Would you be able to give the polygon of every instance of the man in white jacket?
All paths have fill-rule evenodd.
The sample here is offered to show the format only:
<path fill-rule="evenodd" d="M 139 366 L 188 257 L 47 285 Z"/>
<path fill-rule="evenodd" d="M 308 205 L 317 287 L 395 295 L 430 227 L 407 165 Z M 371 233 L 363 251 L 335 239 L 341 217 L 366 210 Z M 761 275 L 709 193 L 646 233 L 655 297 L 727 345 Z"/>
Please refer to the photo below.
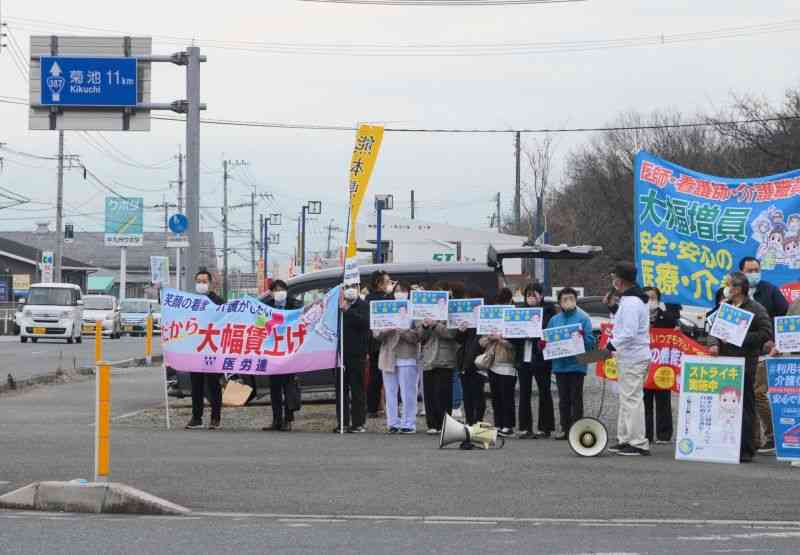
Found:
<path fill-rule="evenodd" d="M 650 361 L 650 321 L 648 304 L 649 298 L 636 283 L 637 271 L 636 266 L 629 262 L 618 262 L 611 276 L 613 286 L 621 295 L 614 321 L 612 344 L 617 362 L 619 390 L 618 443 L 608 449 L 620 455 L 631 456 L 645 456 L 650 454 L 648 441 L 646 437 L 643 398 L 643 387 Z"/>

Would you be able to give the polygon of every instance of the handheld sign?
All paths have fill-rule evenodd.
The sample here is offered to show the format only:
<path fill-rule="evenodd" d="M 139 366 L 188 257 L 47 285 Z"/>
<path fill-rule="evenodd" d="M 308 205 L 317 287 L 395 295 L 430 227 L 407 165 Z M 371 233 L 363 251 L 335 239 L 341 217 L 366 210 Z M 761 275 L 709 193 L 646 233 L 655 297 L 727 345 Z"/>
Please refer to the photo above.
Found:
<path fill-rule="evenodd" d="M 585 346 L 583 337 L 581 333 L 582 327 L 579 323 L 569 325 L 550 328 L 543 330 L 543 339 L 546 343 L 543 353 L 543 359 L 550 360 L 579 355 L 585 353 Z"/>
<path fill-rule="evenodd" d="M 477 328 L 479 307 L 483 305 L 483 299 L 460 299 L 458 300 L 450 300 L 448 304 L 448 328 L 453 329 L 457 329 L 464 325 L 468 328 Z"/>
<path fill-rule="evenodd" d="M 720 307 L 710 331 L 710 335 L 731 344 L 741 347 L 754 317 L 753 313 L 738 308 L 724 302 Z"/>
<path fill-rule="evenodd" d="M 391 329 L 409 329 L 411 326 L 411 319 L 409 309 L 409 304 L 407 300 L 388 300 L 384 301 L 374 301 L 370 303 L 370 330 L 377 331 Z"/>
<path fill-rule="evenodd" d="M 506 308 L 503 315 L 504 323 L 503 337 L 508 339 L 513 338 L 533 338 L 542 336 L 543 308 Z"/>
<path fill-rule="evenodd" d="M 778 351 L 782 353 L 796 353 L 800 352 L 800 316 L 786 316 L 784 317 L 776 317 L 774 323 L 775 344 Z"/>
<path fill-rule="evenodd" d="M 514 307 L 504 305 L 482 305 L 479 310 L 479 314 L 477 326 L 477 335 L 502 335 L 504 328 L 503 316 L 505 309 Z"/>
<path fill-rule="evenodd" d="M 411 302 L 412 318 L 415 320 L 421 320 L 428 319 L 436 321 L 448 321 L 448 309 L 449 293 L 445 291 L 433 291 L 417 290 L 411 292 Z"/>

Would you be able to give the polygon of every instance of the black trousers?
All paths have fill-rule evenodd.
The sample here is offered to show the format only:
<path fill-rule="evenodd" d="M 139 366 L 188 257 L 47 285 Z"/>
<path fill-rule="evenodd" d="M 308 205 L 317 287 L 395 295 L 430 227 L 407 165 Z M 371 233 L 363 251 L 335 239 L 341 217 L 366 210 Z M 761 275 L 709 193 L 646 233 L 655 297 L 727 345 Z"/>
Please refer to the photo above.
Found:
<path fill-rule="evenodd" d="M 381 406 L 381 396 L 383 385 L 383 375 L 378 366 L 379 351 L 370 355 L 369 362 L 369 376 L 366 400 L 368 413 L 378 413 Z"/>
<path fill-rule="evenodd" d="M 552 373 L 548 365 L 535 366 L 528 363 L 523 363 L 518 370 L 520 389 L 520 396 L 518 414 L 520 431 L 533 431 L 531 401 L 533 380 L 535 379 L 537 385 L 538 401 L 538 430 L 542 432 L 553 432 L 555 428 L 554 409 L 551 387 Z"/>
<path fill-rule="evenodd" d="M 646 436 L 651 443 L 656 439 L 660 441 L 669 441 L 672 439 L 673 429 L 671 403 L 671 390 L 656 390 L 644 389 L 644 396 Z M 654 428 L 654 415 L 655 417 L 655 431 Z"/>
<path fill-rule="evenodd" d="M 485 377 L 476 372 L 460 373 L 460 378 L 463 392 L 464 416 L 467 424 L 472 425 L 483 420 L 486 408 L 484 392 Z"/>
<path fill-rule="evenodd" d="M 496 374 L 490 371 L 489 376 L 495 427 L 500 428 L 508 428 L 513 429 L 515 426 L 515 398 L 516 376 L 511 376 Z"/>
<path fill-rule="evenodd" d="M 755 388 L 755 377 L 757 362 L 751 363 L 748 359 L 745 374 L 743 396 L 742 432 L 740 454 L 750 456 L 755 455 L 755 447 L 753 441 L 753 431 L 754 421 L 756 417 Z"/>
<path fill-rule="evenodd" d="M 344 391 L 341 390 L 341 369 L 336 369 L 336 401 L 337 427 L 342 420 L 341 412 L 342 398 L 344 406 L 344 422 L 345 428 L 350 427 L 356 428 L 364 425 L 365 421 L 364 369 L 367 357 L 344 357 Z"/>
<path fill-rule="evenodd" d="M 191 379 L 192 399 L 192 420 L 202 421 L 204 409 L 204 400 L 207 395 L 211 408 L 211 416 L 212 420 L 218 420 L 221 418 L 222 396 L 220 381 L 222 375 L 217 373 L 208 373 L 194 372 L 190 374 Z"/>
<path fill-rule="evenodd" d="M 451 414 L 452 408 L 452 388 L 453 368 L 435 368 L 423 372 L 423 381 L 424 397 L 426 416 L 426 423 L 429 429 L 441 430 L 445 413 Z"/>
<path fill-rule="evenodd" d="M 583 386 L 585 374 L 576 372 L 568 372 L 566 373 L 557 373 L 556 376 L 559 400 L 559 408 L 561 429 L 563 433 L 568 433 L 572 424 L 583 417 Z"/>
<path fill-rule="evenodd" d="M 288 422 L 294 421 L 294 411 L 290 410 L 286 405 L 287 393 L 287 386 L 292 383 L 295 377 L 292 373 L 288 375 L 276 375 L 270 376 L 270 394 L 273 417 L 273 424 L 282 424 Z"/>

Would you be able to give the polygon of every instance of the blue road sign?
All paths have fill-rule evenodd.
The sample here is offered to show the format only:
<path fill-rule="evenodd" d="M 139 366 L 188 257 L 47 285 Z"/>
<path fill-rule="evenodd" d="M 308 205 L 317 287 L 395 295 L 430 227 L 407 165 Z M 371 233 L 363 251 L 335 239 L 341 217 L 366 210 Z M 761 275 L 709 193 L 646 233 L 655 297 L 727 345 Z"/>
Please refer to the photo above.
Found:
<path fill-rule="evenodd" d="M 131 107 L 137 105 L 137 62 L 136 58 L 41 56 L 41 105 L 96 107 Z"/>
<path fill-rule="evenodd" d="M 188 225 L 188 220 L 185 215 L 180 213 L 176 213 L 170 217 L 168 222 L 169 228 L 173 233 L 177 234 L 181 234 L 187 229 Z"/>

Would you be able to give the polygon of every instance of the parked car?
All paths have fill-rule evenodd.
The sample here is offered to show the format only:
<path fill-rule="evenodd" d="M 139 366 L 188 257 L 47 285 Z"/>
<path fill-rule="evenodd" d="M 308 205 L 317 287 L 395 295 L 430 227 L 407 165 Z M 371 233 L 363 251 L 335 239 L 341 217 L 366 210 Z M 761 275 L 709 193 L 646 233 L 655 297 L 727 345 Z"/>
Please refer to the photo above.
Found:
<path fill-rule="evenodd" d="M 153 325 L 155 333 L 156 325 L 155 313 L 159 315 L 159 334 L 160 332 L 160 306 L 157 301 L 151 299 L 139 298 L 121 300 L 120 307 L 122 333 L 134 336 L 144 336 L 146 333 L 146 318 L 153 313 L 154 317 Z"/>
<path fill-rule="evenodd" d="M 25 343 L 30 339 L 35 343 L 40 339 L 65 339 L 67 343 L 82 343 L 81 329 L 83 306 L 82 294 L 79 286 L 65 283 L 41 283 L 31 285 L 30 292 L 20 319 L 20 342 Z"/>
<path fill-rule="evenodd" d="M 121 335 L 121 320 L 119 308 L 116 297 L 109 295 L 87 295 L 83 297 L 84 305 L 82 333 L 87 334 L 94 334 L 97 320 L 102 321 L 102 333 L 113 339 L 118 339 Z"/>
<path fill-rule="evenodd" d="M 600 247 L 587 246 L 569 247 L 565 245 L 537 245 L 533 247 L 523 247 L 498 251 L 490 246 L 486 263 L 427 263 L 364 265 L 359 268 L 362 284 L 367 284 L 373 272 L 383 270 L 389 273 L 393 279 L 430 286 L 437 281 L 458 281 L 481 289 L 488 299 L 497 294 L 499 288 L 506 286 L 506 279 L 503 270 L 503 261 L 509 259 L 532 258 L 565 259 L 589 259 L 603 251 Z M 330 289 L 342 283 L 344 269 L 336 268 L 306 274 L 288 280 L 288 295 L 298 300 L 305 306 L 324 296 Z M 297 374 L 303 390 L 331 390 L 334 384 L 334 369 L 327 369 Z M 177 386 L 170 389 L 170 394 L 175 396 L 190 395 L 191 389 L 188 373 L 177 373 Z M 256 395 L 268 392 L 268 377 L 248 376 L 246 382 L 256 389 Z"/>

